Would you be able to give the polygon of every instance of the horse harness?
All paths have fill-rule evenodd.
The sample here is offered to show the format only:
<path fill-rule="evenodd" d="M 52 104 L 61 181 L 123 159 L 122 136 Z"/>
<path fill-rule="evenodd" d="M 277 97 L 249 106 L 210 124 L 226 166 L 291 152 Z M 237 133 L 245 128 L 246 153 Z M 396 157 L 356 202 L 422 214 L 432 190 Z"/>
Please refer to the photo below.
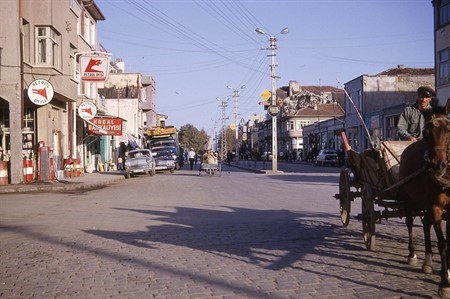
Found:
<path fill-rule="evenodd" d="M 436 151 L 446 151 L 446 165 L 447 163 L 446 171 L 440 175 L 436 173 L 432 166 L 430 158 L 427 151 L 426 151 L 424 155 L 425 165 L 426 165 L 424 169 L 437 181 L 437 183 L 441 185 L 443 190 L 447 190 L 450 189 L 450 162 L 448 158 L 450 157 L 450 142 L 447 142 L 447 147 L 439 146 L 435 146 L 434 149 Z M 425 128 L 431 124 L 434 127 L 438 127 L 442 126 L 442 120 L 446 123 L 447 128 L 446 129 L 446 134 L 450 134 L 450 119 L 447 117 L 437 117 L 434 115 L 432 115 L 431 119 L 425 123 L 424 128 Z"/>

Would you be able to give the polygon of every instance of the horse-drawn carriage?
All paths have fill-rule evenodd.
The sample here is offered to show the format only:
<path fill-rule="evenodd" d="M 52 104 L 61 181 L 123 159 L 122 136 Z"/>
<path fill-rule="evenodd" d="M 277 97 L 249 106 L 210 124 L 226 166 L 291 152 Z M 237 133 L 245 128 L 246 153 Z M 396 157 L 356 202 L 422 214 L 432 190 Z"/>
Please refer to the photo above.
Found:
<path fill-rule="evenodd" d="M 199 177 L 203 171 L 204 172 L 208 175 L 211 176 L 215 175 L 217 172 L 218 176 L 221 176 L 221 166 L 220 162 L 212 163 L 210 163 L 202 162 L 199 169 Z"/>
<path fill-rule="evenodd" d="M 365 244 L 368 249 L 374 249 L 375 243 L 375 224 L 383 218 L 404 217 L 408 231 L 409 238 L 408 247 L 409 251 L 408 260 L 409 264 L 415 264 L 417 260 L 412 229 L 414 216 L 421 216 L 423 225 L 425 248 L 425 256 L 422 270 L 426 273 L 432 273 L 432 249 L 430 233 L 432 226 L 436 234 L 441 265 L 440 274 L 441 279 L 438 292 L 441 297 L 450 298 L 450 263 L 448 258 L 450 243 L 450 123 L 448 116 L 450 112 L 450 98 L 444 107 L 437 107 L 423 113 L 425 124 L 422 132 L 424 137 L 422 141 L 415 142 L 387 141 L 381 142 L 379 148 L 372 147 L 361 153 L 353 151 L 349 146 L 343 131 L 342 135 L 347 156 L 346 166 L 341 169 L 339 181 L 339 193 L 334 196 L 339 202 L 342 225 L 347 226 L 350 218 L 351 203 L 357 196 L 362 198 L 361 213 L 356 216 L 362 223 L 363 235 Z M 446 220 L 446 233 L 442 226 L 442 220 Z M 375 205 L 381 208 L 375 211 Z"/>
<path fill-rule="evenodd" d="M 375 224 L 380 222 L 382 218 L 405 217 L 404 202 L 397 198 L 397 187 L 403 183 L 399 179 L 399 172 L 400 158 L 403 150 L 413 142 L 407 141 L 382 141 L 380 148 L 370 148 L 361 153 L 352 150 L 349 146 L 344 132 L 341 132 L 342 139 L 346 153 L 347 160 L 344 167 L 341 167 L 339 181 L 339 193 L 333 196 L 339 200 L 340 214 L 343 226 L 347 226 L 350 220 L 351 202 L 360 197 L 362 201 L 361 206 L 361 213 L 357 215 L 357 219 L 362 221 L 363 235 L 364 241 L 367 249 L 373 250 L 375 246 Z M 375 210 L 375 204 L 382 209 Z"/>
<path fill-rule="evenodd" d="M 201 164 L 199 170 L 199 177 L 203 171 L 204 172 L 210 176 L 214 176 L 217 172 L 218 176 L 221 176 L 221 164 L 218 159 L 217 155 L 210 149 L 209 149 L 202 155 Z"/>

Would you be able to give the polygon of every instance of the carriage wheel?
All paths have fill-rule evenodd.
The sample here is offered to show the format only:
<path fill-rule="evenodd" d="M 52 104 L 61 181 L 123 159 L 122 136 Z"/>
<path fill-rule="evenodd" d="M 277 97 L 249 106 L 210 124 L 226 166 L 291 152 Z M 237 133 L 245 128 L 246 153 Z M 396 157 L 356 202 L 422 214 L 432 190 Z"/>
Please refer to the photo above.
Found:
<path fill-rule="evenodd" d="M 350 178 L 349 173 L 347 168 L 342 168 L 341 171 L 339 181 L 339 195 L 340 213 L 342 225 L 345 227 L 349 224 L 351 207 L 351 203 L 352 197 L 350 188 L 351 188 L 350 182 Z"/>
<path fill-rule="evenodd" d="M 375 227 L 376 217 L 374 207 L 374 203 L 372 199 L 371 188 L 367 185 L 362 186 L 362 220 L 363 236 L 365 244 L 367 249 L 373 251 L 375 247 Z"/>

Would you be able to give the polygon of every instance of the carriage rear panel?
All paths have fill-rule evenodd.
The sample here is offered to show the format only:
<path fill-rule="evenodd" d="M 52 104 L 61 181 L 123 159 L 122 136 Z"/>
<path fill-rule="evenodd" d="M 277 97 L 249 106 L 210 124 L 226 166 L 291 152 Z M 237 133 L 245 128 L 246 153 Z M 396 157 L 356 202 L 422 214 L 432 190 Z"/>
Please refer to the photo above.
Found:
<path fill-rule="evenodd" d="M 351 150 L 347 151 L 347 157 L 358 180 L 362 183 L 368 184 L 374 191 L 378 193 L 388 188 L 398 182 L 399 178 L 398 174 L 401 154 L 403 151 L 411 142 L 407 141 L 382 141 L 380 149 L 370 148 L 361 153 Z"/>
<path fill-rule="evenodd" d="M 383 157 L 388 173 L 389 178 L 392 185 L 399 181 L 399 171 L 400 161 L 401 155 L 406 147 L 413 143 L 412 141 L 383 141 L 381 144 L 381 149 L 383 153 Z"/>

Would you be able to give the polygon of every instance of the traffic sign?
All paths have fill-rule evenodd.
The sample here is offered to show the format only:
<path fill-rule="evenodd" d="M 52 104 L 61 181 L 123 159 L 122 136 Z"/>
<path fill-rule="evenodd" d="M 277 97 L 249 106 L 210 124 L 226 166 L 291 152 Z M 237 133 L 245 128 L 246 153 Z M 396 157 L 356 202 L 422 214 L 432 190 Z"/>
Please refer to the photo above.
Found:
<path fill-rule="evenodd" d="M 270 105 L 267 110 L 270 116 L 274 117 L 278 115 L 280 111 L 280 107 L 276 105 Z"/>
<path fill-rule="evenodd" d="M 267 101 L 272 95 L 272 94 L 269 90 L 265 89 L 260 95 L 260 96 L 262 99 Z"/>
<path fill-rule="evenodd" d="M 232 123 L 231 125 L 230 123 L 230 128 L 231 130 L 235 130 L 235 126 L 236 127 L 234 123 Z"/>

